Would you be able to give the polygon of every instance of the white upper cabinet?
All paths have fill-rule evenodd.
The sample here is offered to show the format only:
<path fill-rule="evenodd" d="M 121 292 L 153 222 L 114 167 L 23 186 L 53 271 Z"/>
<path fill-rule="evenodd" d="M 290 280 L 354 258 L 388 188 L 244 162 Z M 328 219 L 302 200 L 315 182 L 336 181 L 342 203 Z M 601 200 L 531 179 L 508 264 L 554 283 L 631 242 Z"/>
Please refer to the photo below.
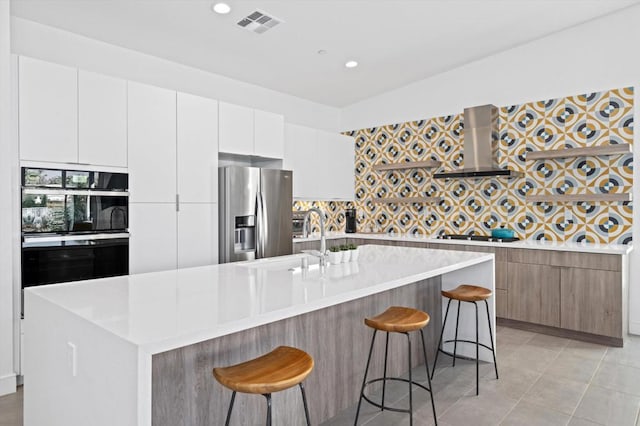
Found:
<path fill-rule="evenodd" d="M 78 75 L 76 69 L 46 62 L 26 57 L 19 57 L 19 114 L 20 158 L 24 160 L 30 160 L 56 162 L 78 162 Z"/>
<path fill-rule="evenodd" d="M 293 196 L 298 199 L 327 200 L 353 200 L 355 194 L 354 190 L 355 176 L 355 147 L 353 138 L 338 134 L 291 124 L 285 124 L 285 153 L 284 168 L 293 170 Z"/>
<path fill-rule="evenodd" d="M 253 109 L 227 103 L 219 102 L 219 150 L 220 152 L 244 155 L 253 155 L 254 151 L 254 116 Z"/>
<path fill-rule="evenodd" d="M 254 155 L 261 157 L 274 158 L 284 158 L 284 116 L 259 110 L 254 110 Z"/>
<path fill-rule="evenodd" d="M 289 169 L 293 171 L 293 197 L 311 199 L 315 198 L 320 195 L 318 181 L 320 170 L 317 155 L 318 155 L 317 130 L 310 128 L 292 124 L 285 124 L 285 152 L 284 169 Z"/>
<path fill-rule="evenodd" d="M 78 159 L 80 163 L 122 167 L 127 167 L 127 82 L 124 80 L 90 72 L 80 70 L 78 75 L 79 123 L 78 128 L 79 132 Z"/>
<path fill-rule="evenodd" d="M 151 202 L 176 203 L 176 92 L 169 90 L 137 83 L 128 82 L 128 156 L 130 195 L 131 202 Z"/>
<path fill-rule="evenodd" d="M 284 116 L 236 105 L 220 102 L 219 107 L 219 151 L 224 153 L 271 158 L 284 158 Z"/>
<path fill-rule="evenodd" d="M 178 192 L 181 202 L 192 203 L 211 203 L 217 201 L 218 179 L 218 101 L 182 93 L 177 93 L 177 118 Z"/>

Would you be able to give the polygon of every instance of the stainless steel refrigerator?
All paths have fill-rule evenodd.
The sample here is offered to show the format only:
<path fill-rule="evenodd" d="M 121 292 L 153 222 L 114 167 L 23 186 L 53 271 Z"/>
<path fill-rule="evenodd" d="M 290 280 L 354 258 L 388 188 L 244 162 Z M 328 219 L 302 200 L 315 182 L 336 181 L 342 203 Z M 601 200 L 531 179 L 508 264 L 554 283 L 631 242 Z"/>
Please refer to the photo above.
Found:
<path fill-rule="evenodd" d="M 233 166 L 219 167 L 219 194 L 220 198 L 219 215 L 219 243 L 220 263 L 223 263 L 292 254 L 292 171 Z"/>

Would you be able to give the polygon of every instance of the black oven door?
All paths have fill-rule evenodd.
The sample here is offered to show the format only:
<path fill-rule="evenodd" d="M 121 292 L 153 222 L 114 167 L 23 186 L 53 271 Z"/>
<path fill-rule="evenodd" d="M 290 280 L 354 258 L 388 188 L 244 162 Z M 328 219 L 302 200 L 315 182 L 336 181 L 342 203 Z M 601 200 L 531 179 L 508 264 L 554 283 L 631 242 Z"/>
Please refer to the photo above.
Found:
<path fill-rule="evenodd" d="M 67 195 L 66 204 L 66 216 L 68 220 L 68 232 L 75 233 L 86 231 L 97 232 L 123 232 L 127 230 L 128 226 L 128 196 L 124 195 L 120 195 L 116 192 L 109 192 L 91 191 L 91 193 L 77 195 L 73 194 Z"/>
<path fill-rule="evenodd" d="M 129 274 L 129 233 L 118 233 L 64 236 L 41 236 L 25 237 L 22 249 L 22 288 L 49 284 L 125 275 Z"/>

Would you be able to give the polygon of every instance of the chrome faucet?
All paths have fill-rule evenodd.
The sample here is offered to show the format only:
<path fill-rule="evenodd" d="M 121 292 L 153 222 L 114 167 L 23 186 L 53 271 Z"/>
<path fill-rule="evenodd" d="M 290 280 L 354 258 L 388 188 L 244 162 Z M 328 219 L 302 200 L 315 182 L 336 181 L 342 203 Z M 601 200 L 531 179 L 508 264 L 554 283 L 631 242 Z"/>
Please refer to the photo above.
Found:
<path fill-rule="evenodd" d="M 303 251 L 319 258 L 321 267 L 326 265 L 326 247 L 325 228 L 324 223 L 325 215 L 323 211 L 317 208 L 311 208 L 305 213 L 303 223 L 303 236 L 305 239 L 308 235 L 308 224 L 310 215 L 313 211 L 319 216 L 320 220 L 320 229 L 321 233 L 320 246 L 320 251 L 307 251 Z"/>

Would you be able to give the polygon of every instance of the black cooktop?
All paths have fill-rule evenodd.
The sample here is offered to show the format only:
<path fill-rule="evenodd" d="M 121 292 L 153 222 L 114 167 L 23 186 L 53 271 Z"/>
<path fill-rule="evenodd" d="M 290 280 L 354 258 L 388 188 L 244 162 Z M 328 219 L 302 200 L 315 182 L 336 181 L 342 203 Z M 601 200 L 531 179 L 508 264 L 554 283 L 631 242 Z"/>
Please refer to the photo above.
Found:
<path fill-rule="evenodd" d="M 451 240 L 462 240 L 477 241 L 500 242 L 512 242 L 519 241 L 519 238 L 516 237 L 512 238 L 495 238 L 490 236 L 484 235 L 477 235 L 455 234 L 446 234 L 437 236 L 438 239 Z"/>

